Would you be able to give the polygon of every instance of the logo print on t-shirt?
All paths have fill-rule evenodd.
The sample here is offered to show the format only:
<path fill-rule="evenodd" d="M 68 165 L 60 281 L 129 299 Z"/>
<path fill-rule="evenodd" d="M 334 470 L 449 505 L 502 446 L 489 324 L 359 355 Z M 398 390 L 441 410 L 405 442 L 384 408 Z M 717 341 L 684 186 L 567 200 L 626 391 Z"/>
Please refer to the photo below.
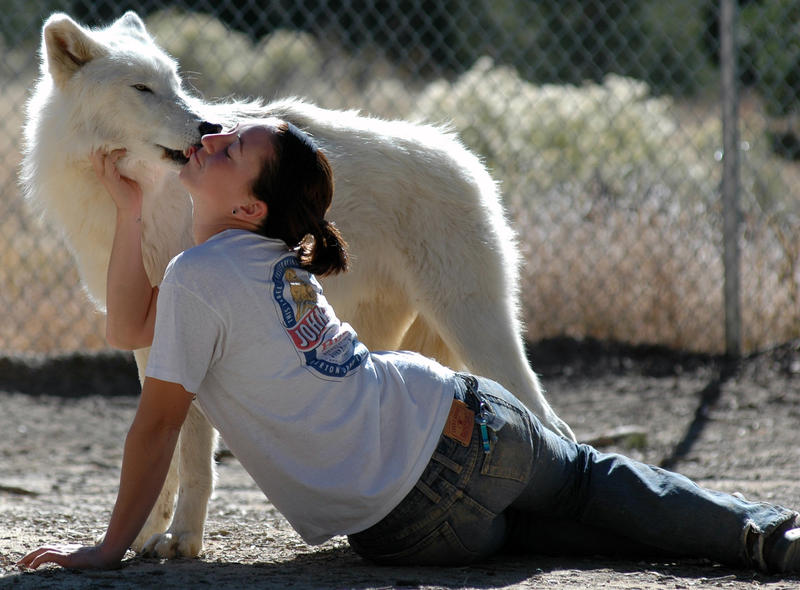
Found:
<path fill-rule="evenodd" d="M 294 269 L 290 268 L 285 271 L 284 276 L 290 287 L 291 296 L 297 308 L 297 317 L 302 317 L 310 309 L 316 306 L 317 302 L 317 296 L 316 292 L 311 284 L 302 280 Z"/>
<path fill-rule="evenodd" d="M 358 340 L 350 325 L 340 323 L 307 272 L 301 269 L 295 256 L 289 256 L 277 262 L 273 270 L 274 298 L 280 312 L 284 327 L 296 349 L 305 359 L 306 365 L 325 377 L 343 377 L 359 367 L 367 357 L 367 349 Z"/>

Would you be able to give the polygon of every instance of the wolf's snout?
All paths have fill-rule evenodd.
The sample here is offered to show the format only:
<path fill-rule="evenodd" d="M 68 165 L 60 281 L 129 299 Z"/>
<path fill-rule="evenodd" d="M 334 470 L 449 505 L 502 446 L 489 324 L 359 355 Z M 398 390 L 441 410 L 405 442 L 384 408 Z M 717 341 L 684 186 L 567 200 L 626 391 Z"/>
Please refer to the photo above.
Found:
<path fill-rule="evenodd" d="M 211 123 L 206 121 L 202 121 L 199 126 L 199 131 L 201 135 L 213 134 L 220 133 L 223 129 L 222 125 Z"/>

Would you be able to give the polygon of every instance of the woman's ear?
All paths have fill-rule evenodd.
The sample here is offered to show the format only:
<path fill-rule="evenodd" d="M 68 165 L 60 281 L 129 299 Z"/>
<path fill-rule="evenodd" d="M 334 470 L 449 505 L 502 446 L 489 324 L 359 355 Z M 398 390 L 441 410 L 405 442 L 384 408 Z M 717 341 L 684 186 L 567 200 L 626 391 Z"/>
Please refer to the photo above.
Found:
<path fill-rule="evenodd" d="M 237 208 L 240 213 L 240 216 L 254 223 L 258 223 L 267 217 L 268 209 L 267 205 L 262 200 L 255 199 Z"/>

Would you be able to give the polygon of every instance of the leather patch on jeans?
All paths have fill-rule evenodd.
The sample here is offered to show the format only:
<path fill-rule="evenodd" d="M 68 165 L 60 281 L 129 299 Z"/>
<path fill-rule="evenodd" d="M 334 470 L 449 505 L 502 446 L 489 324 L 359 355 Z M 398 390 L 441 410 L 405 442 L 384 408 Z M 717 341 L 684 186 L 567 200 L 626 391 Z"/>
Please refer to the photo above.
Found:
<path fill-rule="evenodd" d="M 448 437 L 459 442 L 464 446 L 469 446 L 472 436 L 472 432 L 474 427 L 475 413 L 463 402 L 457 399 L 453 401 L 444 429 L 443 434 Z"/>

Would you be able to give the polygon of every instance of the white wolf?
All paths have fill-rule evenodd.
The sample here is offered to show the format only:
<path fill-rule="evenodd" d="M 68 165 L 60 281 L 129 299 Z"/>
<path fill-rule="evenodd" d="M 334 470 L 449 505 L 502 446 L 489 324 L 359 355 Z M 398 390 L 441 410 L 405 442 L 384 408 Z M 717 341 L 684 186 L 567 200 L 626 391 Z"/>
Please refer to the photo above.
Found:
<path fill-rule="evenodd" d="M 87 290 L 100 308 L 104 306 L 107 268 L 115 224 L 115 205 L 96 179 L 88 156 L 94 149 L 125 147 L 128 155 L 120 162 L 120 170 L 140 183 L 144 192 L 142 253 L 150 280 L 157 285 L 170 258 L 192 244 L 190 226 L 191 202 L 176 176 L 186 148 L 198 143 L 202 132 L 219 128 L 204 121 L 229 125 L 241 118 L 275 116 L 288 120 L 313 135 L 330 159 L 337 182 L 331 215 L 351 247 L 352 271 L 324 281 L 325 292 L 340 316 L 350 322 L 371 349 L 412 349 L 434 357 L 444 363 L 496 379 L 518 395 L 553 430 L 573 439 L 572 431 L 550 408 L 526 359 L 518 316 L 518 265 L 514 236 L 504 217 L 496 185 L 478 159 L 452 135 L 435 127 L 363 117 L 355 113 L 325 110 L 300 101 L 209 105 L 185 93 L 174 61 L 157 46 L 136 14 L 130 11 L 108 27 L 94 30 L 82 27 L 65 14 L 53 14 L 43 26 L 41 76 L 28 105 L 21 179 L 30 203 L 63 231 Z M 216 434 L 199 411 L 193 408 L 182 431 L 178 450 L 160 498 L 133 547 L 165 557 L 199 554 L 208 501 L 213 486 L 213 452 Z M 147 349 L 134 353 L 141 374 L 146 363 Z"/>

